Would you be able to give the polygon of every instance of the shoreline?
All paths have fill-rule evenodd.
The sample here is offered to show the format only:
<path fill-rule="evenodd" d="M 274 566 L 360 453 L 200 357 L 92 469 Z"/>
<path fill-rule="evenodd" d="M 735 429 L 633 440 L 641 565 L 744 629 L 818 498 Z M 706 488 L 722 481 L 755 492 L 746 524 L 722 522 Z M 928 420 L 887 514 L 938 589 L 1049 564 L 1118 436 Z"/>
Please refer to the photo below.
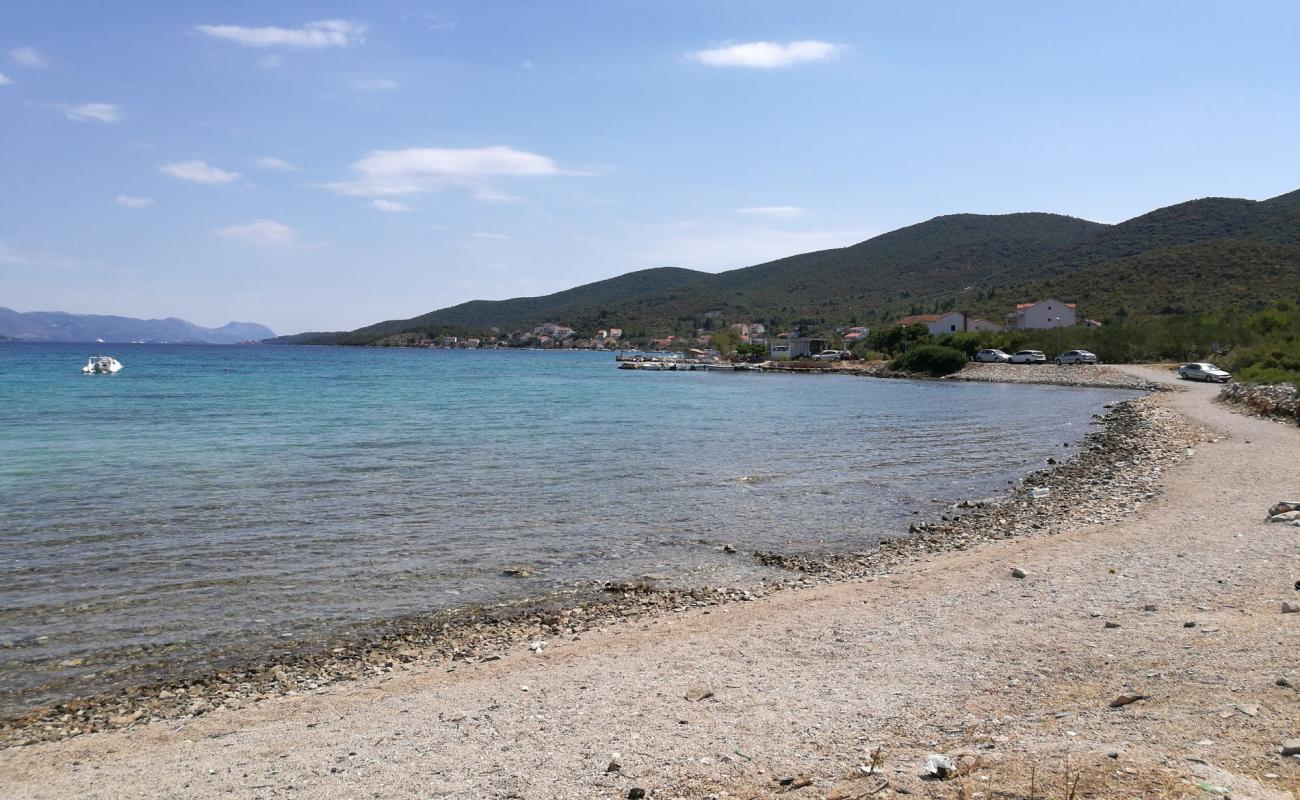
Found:
<path fill-rule="evenodd" d="M 89 733 L 197 717 L 219 709 L 235 710 L 275 698 L 327 691 L 331 686 L 387 675 L 409 664 L 441 663 L 451 669 L 496 660 L 509 651 L 557 636 L 575 637 L 616 622 L 752 601 L 770 594 L 820 584 L 873 578 L 929 554 L 963 550 L 979 543 L 1056 531 L 1072 520 L 1094 518 L 1098 523 L 1128 514 L 1155 495 L 1161 469 L 1181 459 L 1186 448 L 1206 434 L 1184 429 L 1175 416 L 1146 397 L 1116 403 L 1098 430 L 1088 434 L 1053 467 L 1028 474 L 996 501 L 962 501 L 940 520 L 916 522 L 907 536 L 888 539 L 862 552 L 792 555 L 761 551 L 750 554 L 760 565 L 784 569 L 789 575 L 745 587 L 657 588 L 652 579 L 563 591 L 485 606 L 428 613 L 375 622 L 384 635 L 341 639 L 325 647 L 247 659 L 240 665 L 152 682 L 106 694 L 74 699 L 0 720 L 0 748 L 66 739 Z M 1048 489 L 1048 497 L 1032 499 L 1033 489 Z"/>

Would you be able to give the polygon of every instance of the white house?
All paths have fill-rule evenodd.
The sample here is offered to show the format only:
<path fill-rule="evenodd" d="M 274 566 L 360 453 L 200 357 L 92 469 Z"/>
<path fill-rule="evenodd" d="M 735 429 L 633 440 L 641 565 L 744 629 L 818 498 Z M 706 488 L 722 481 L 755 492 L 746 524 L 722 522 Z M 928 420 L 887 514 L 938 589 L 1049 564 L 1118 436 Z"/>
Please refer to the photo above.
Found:
<path fill-rule="evenodd" d="M 970 331 L 1001 331 L 1001 327 L 989 321 L 973 317 L 961 312 L 954 311 L 943 314 L 916 315 L 903 318 L 897 324 L 902 325 L 925 324 L 932 335 L 939 335 Z"/>
<path fill-rule="evenodd" d="M 1033 303 L 1018 304 L 1015 311 L 1007 315 L 1007 328 L 1012 329 L 1041 329 L 1074 326 L 1078 321 L 1075 304 L 1068 304 L 1051 298 Z"/>

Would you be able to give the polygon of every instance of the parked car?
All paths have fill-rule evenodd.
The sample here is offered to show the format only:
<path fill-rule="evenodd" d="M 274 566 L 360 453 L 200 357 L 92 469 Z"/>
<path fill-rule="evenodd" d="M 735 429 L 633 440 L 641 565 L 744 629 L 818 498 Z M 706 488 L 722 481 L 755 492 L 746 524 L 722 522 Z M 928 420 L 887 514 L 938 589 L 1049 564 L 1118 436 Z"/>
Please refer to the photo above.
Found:
<path fill-rule="evenodd" d="M 1095 364 L 1099 363 L 1096 355 L 1089 351 L 1083 350 L 1071 350 L 1062 353 L 1055 358 L 1055 363 L 1059 365 L 1066 364 Z"/>
<path fill-rule="evenodd" d="M 985 363 L 1005 363 L 1011 361 L 1011 356 L 1000 349 L 985 349 L 978 352 L 974 357 L 974 361 Z"/>
<path fill-rule="evenodd" d="M 812 359 L 818 361 L 837 361 L 841 359 L 841 354 L 839 350 L 824 350 L 812 356 Z"/>
<path fill-rule="evenodd" d="M 1186 380 L 1198 380 L 1206 382 L 1216 382 L 1227 383 L 1231 378 L 1230 373 L 1210 363 L 1202 362 L 1197 362 L 1184 365 L 1178 369 L 1179 378 Z"/>
<path fill-rule="evenodd" d="M 1010 357 L 1010 363 L 1017 364 L 1046 363 L 1047 359 L 1046 355 L 1041 351 L 1033 350 L 1022 350 L 1017 352 Z"/>

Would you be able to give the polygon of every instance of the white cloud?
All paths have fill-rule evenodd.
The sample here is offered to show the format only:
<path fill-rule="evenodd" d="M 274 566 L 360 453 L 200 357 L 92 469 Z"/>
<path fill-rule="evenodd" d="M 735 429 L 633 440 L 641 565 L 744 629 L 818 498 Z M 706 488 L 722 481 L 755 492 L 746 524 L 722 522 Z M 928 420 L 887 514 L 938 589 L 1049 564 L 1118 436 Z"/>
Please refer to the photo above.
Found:
<path fill-rule="evenodd" d="M 56 253 L 18 250 L 5 242 L 0 240 L 0 266 L 27 267 L 42 269 L 76 270 L 86 266 L 95 266 L 85 264 L 73 257 Z"/>
<path fill-rule="evenodd" d="M 115 200 L 117 204 L 128 208 L 139 209 L 152 205 L 155 201 L 149 198 L 119 194 Z"/>
<path fill-rule="evenodd" d="M 503 234 L 486 232 L 475 232 L 471 234 L 471 238 L 482 240 L 507 240 L 511 237 Z"/>
<path fill-rule="evenodd" d="M 289 226 L 274 220 L 258 220 L 248 224 L 230 226 L 216 230 L 215 234 L 230 239 L 252 244 L 280 246 L 296 244 L 296 232 Z"/>
<path fill-rule="evenodd" d="M 373 151 L 352 165 L 357 179 L 326 184 L 326 187 L 342 194 L 361 196 L 394 196 L 435 191 L 451 186 L 470 187 L 478 192 L 493 193 L 482 185 L 487 179 L 497 177 L 530 177 L 578 174 L 561 169 L 550 157 L 502 146 L 478 148 L 415 148 Z"/>
<path fill-rule="evenodd" d="M 95 121 L 105 123 L 112 123 L 120 120 L 122 115 L 120 107 L 114 104 L 104 103 L 88 103 L 81 105 L 64 108 L 64 114 L 68 119 L 79 122 Z"/>
<path fill-rule="evenodd" d="M 398 88 L 398 82 L 388 79 L 371 79 L 355 78 L 350 81 L 350 86 L 355 89 L 365 91 L 388 91 Z"/>
<path fill-rule="evenodd" d="M 0 86 L 12 84 L 13 82 L 12 80 L 2 73 L 0 73 Z"/>
<path fill-rule="evenodd" d="M 189 160 L 181 162 L 170 162 L 159 167 L 159 171 L 180 179 L 209 184 L 227 183 L 235 180 L 239 177 L 239 173 L 219 169 L 208 165 L 204 160 Z"/>
<path fill-rule="evenodd" d="M 296 168 L 288 162 L 276 157 L 266 156 L 257 159 L 256 164 L 260 169 L 271 171 L 296 171 Z"/>
<path fill-rule="evenodd" d="M 43 68 L 48 66 L 48 62 L 41 53 L 34 48 L 29 46 L 25 46 L 12 49 L 9 52 L 9 56 L 12 61 L 18 65 L 30 68 Z"/>
<path fill-rule="evenodd" d="M 269 54 L 259 59 L 258 64 L 260 66 L 267 69 L 273 69 L 282 66 L 283 62 L 282 58 L 277 54 Z"/>
<path fill-rule="evenodd" d="M 391 212 L 408 212 L 413 210 L 411 207 L 399 202 L 394 201 L 383 198 L 378 198 L 371 202 L 372 207 L 382 211 Z"/>
<path fill-rule="evenodd" d="M 769 42 L 757 42 L 726 44 L 720 47 L 690 53 L 687 57 L 709 66 L 769 69 L 789 66 L 800 63 L 834 60 L 846 50 L 843 45 L 813 40 L 792 42 L 785 44 Z"/>
<path fill-rule="evenodd" d="M 228 25 L 197 25 L 194 31 L 211 38 L 230 41 L 249 47 L 262 47 L 281 46 L 303 48 L 345 47 L 363 41 L 365 25 L 345 20 L 325 20 L 308 23 L 300 28 L 262 27 L 248 27 Z"/>
<path fill-rule="evenodd" d="M 743 215 L 780 219 L 787 219 L 801 217 L 807 215 L 807 210 L 796 206 L 762 206 L 736 209 L 735 213 Z"/>

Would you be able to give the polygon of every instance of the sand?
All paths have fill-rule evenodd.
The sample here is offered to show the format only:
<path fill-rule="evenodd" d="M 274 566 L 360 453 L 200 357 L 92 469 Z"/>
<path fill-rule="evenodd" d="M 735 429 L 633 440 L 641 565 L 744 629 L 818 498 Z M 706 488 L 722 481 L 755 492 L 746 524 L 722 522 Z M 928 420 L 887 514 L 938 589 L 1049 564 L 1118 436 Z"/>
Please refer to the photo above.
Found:
<path fill-rule="evenodd" d="M 617 798 L 641 787 L 651 797 L 894 797 L 1068 797 L 1066 782 L 1077 783 L 1075 797 L 1300 797 L 1300 758 L 1279 755 L 1280 743 L 1300 732 L 1300 614 L 1281 614 L 1282 601 L 1300 599 L 1300 528 L 1262 522 L 1273 501 L 1300 494 L 1300 429 L 1238 414 L 1211 401 L 1219 387 L 1185 386 L 1156 400 L 1221 434 L 1164 476 L 1163 492 L 1133 515 L 1100 525 L 1066 525 L 1060 533 L 998 542 L 909 562 L 889 576 L 771 594 L 755 601 L 620 622 L 573 640 L 552 639 L 540 655 L 521 647 L 497 661 L 453 667 L 446 662 L 415 664 L 383 676 L 206 715 L 0 751 L 0 795 L 9 798 L 102 797 L 420 797 Z M 969 773 L 948 781 L 924 783 L 917 775 L 930 752 L 951 755 Z M 1124 692 L 1150 696 L 1117 709 L 1108 705 Z M 1170 382 L 1164 371 L 1133 369 L 1144 378 Z"/>

